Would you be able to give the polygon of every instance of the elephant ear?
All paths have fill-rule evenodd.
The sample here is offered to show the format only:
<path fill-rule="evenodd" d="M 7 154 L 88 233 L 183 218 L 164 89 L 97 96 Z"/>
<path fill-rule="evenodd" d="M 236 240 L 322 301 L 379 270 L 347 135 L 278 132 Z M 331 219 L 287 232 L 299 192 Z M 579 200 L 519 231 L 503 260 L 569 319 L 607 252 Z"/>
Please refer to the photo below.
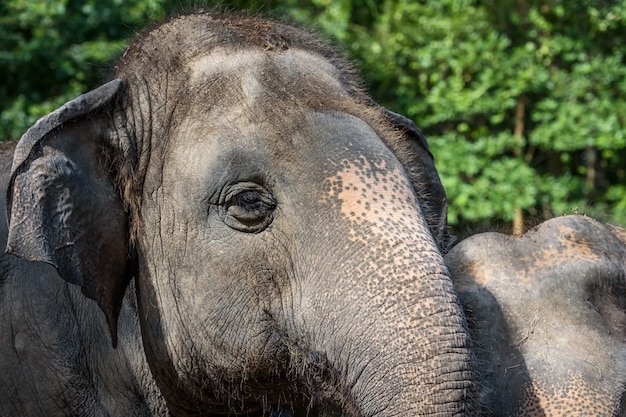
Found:
<path fill-rule="evenodd" d="M 69 102 L 40 120 L 24 134 L 16 147 L 7 195 L 7 217 L 9 221 L 8 252 L 28 260 L 45 262 L 55 266 L 60 276 L 68 282 L 81 286 L 84 294 L 97 302 L 105 314 L 114 347 L 117 343 L 117 320 L 125 290 L 131 276 L 129 257 L 128 219 L 118 192 L 111 177 L 110 168 L 104 165 L 104 149 L 111 149 L 107 133 L 107 110 L 111 108 L 123 88 L 122 81 L 115 80 Z"/>
<path fill-rule="evenodd" d="M 408 150 L 393 150 L 400 161 L 408 171 L 431 232 L 443 254 L 447 253 L 457 239 L 449 233 L 447 219 L 448 202 L 445 190 L 436 169 L 433 155 L 430 150 L 426 139 L 419 128 L 413 121 L 406 117 L 383 108 L 384 112 L 395 128 L 403 132 Z"/>

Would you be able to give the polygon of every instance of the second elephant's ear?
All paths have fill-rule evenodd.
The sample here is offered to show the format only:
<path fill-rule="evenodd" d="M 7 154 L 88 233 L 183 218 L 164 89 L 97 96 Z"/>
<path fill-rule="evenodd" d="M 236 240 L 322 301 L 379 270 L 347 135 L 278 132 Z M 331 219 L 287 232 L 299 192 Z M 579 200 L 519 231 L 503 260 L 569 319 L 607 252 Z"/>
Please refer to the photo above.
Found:
<path fill-rule="evenodd" d="M 108 146 L 110 125 L 108 112 L 120 95 L 123 85 L 122 81 L 115 80 L 69 102 L 40 120 L 23 135 L 16 148 L 7 195 L 7 217 L 9 221 L 8 252 L 28 260 L 46 262 L 56 267 L 61 277 L 71 283 L 81 286 L 84 294 L 97 302 L 105 314 L 114 346 L 117 342 L 117 320 L 125 290 L 131 276 L 129 257 L 128 219 L 108 165 L 104 165 L 104 151 Z"/>
<path fill-rule="evenodd" d="M 449 234 L 447 220 L 448 200 L 434 163 L 434 159 L 425 137 L 417 125 L 411 120 L 406 117 L 383 108 L 384 112 L 394 126 L 403 132 L 406 139 L 407 151 L 392 149 L 411 177 L 416 192 L 432 234 L 437 242 L 442 253 L 447 253 L 457 239 Z"/>

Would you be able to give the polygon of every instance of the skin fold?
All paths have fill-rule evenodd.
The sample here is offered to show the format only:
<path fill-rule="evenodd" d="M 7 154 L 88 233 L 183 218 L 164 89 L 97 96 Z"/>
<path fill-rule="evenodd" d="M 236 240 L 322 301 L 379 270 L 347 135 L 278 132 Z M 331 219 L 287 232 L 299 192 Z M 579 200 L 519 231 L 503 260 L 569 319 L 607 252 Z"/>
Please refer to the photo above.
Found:
<path fill-rule="evenodd" d="M 12 170 L 4 175 L 7 199 L 7 274 L 0 278 L 2 345 L 2 366 L 0 389 L 20 400 L 0 403 L 0 415 L 218 415 L 337 414 L 356 417 L 473 415 L 477 408 L 473 357 L 464 316 L 441 253 L 450 245 L 446 222 L 446 198 L 424 137 L 412 121 L 378 106 L 366 95 L 348 63 L 306 31 L 280 23 L 228 14 L 201 12 L 175 17 L 140 36 L 120 58 L 111 81 L 61 107 L 35 124 L 14 148 Z"/>
<path fill-rule="evenodd" d="M 484 416 L 626 416 L 623 397 L 626 380 L 626 231 L 620 227 L 604 225 L 586 216 L 565 216 L 546 221 L 522 236 L 517 237 L 494 233 L 477 234 L 461 242 L 451 250 L 446 259 L 467 316 L 479 359 L 478 365 Z"/>

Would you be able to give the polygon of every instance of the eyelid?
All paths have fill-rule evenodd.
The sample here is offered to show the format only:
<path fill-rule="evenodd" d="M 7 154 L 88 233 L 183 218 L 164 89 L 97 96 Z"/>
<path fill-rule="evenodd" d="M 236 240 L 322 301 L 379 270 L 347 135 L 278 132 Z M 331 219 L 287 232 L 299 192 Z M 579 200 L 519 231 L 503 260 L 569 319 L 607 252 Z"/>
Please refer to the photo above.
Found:
<path fill-rule="evenodd" d="M 277 202 L 272 194 L 268 189 L 257 183 L 251 182 L 242 182 L 228 185 L 221 190 L 218 211 L 223 222 L 231 228 L 240 232 L 251 233 L 259 233 L 266 229 L 274 220 L 274 213 L 277 206 Z"/>
<path fill-rule="evenodd" d="M 253 182 L 240 182 L 226 187 L 222 190 L 218 204 L 221 205 L 226 205 L 236 197 L 247 191 L 257 191 L 262 196 L 268 192 L 264 187 L 257 183 Z"/>
<path fill-rule="evenodd" d="M 224 197 L 222 204 L 227 204 L 227 203 L 243 193 L 252 191 L 256 191 L 262 196 L 266 191 L 264 187 L 256 183 L 252 182 L 245 182 L 243 183 L 238 183 L 231 186 L 225 188 Z"/>

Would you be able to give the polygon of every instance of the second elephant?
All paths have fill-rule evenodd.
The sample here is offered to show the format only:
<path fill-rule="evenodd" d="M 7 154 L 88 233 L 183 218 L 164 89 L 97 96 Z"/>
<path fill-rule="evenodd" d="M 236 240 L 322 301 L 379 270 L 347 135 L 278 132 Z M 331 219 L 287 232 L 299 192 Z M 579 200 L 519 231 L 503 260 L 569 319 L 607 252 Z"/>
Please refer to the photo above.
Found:
<path fill-rule="evenodd" d="M 626 381 L 626 229 L 603 225 L 585 216 L 565 216 L 546 221 L 519 238 L 494 232 L 478 234 L 459 243 L 446 257 L 467 316 L 478 354 L 484 416 L 625 416 L 624 397 Z"/>

